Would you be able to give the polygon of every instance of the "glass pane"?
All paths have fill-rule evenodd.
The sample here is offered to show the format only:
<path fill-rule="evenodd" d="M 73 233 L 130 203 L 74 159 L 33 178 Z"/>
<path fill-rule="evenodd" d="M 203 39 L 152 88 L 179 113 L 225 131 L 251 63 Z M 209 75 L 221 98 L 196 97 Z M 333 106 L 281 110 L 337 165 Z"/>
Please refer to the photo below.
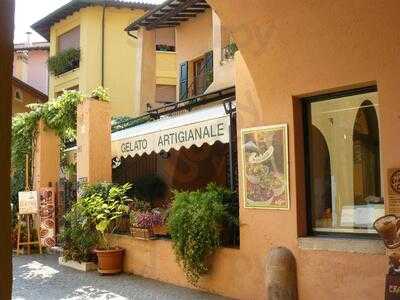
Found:
<path fill-rule="evenodd" d="M 379 106 L 377 93 L 373 92 L 308 103 L 309 163 L 311 192 L 312 226 L 314 232 L 340 232 L 363 233 L 375 233 L 372 227 L 373 221 L 384 214 L 384 206 L 381 194 L 378 112 Z"/>
<path fill-rule="evenodd" d="M 73 48 L 79 49 L 80 45 L 80 26 L 78 26 L 63 34 L 58 37 L 58 51 L 61 52 L 68 49 Z"/>

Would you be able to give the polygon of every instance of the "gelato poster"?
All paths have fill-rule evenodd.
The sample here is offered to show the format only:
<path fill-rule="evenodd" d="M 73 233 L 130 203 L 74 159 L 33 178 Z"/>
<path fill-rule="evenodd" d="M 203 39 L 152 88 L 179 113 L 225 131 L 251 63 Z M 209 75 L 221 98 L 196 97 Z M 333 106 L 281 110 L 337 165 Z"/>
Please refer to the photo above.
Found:
<path fill-rule="evenodd" d="M 242 179 L 244 195 L 244 207 L 249 208 L 274 209 L 289 210 L 288 158 L 287 124 L 280 125 L 261 127 L 242 129 L 241 135 L 242 149 Z"/>

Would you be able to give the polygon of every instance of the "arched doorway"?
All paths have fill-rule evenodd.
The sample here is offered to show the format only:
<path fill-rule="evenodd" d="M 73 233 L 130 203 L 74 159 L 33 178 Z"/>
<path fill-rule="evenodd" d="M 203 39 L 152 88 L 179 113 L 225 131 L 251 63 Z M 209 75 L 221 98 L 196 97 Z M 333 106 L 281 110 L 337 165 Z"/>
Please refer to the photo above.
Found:
<path fill-rule="evenodd" d="M 353 174 L 354 201 L 355 205 L 360 205 L 381 202 L 380 171 L 379 129 L 377 114 L 373 103 L 366 99 L 361 105 L 357 113 L 355 120 L 353 132 L 353 155 L 354 159 Z"/>

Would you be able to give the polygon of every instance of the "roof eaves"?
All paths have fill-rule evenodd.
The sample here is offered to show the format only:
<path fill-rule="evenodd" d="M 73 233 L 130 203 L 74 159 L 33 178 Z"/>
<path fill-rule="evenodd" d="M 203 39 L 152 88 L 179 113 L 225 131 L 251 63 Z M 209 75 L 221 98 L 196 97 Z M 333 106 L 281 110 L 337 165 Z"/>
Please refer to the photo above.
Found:
<path fill-rule="evenodd" d="M 129 25 L 124 31 L 132 31 L 137 30 L 141 27 L 145 27 L 146 29 L 150 29 L 166 27 L 174 27 L 187 20 L 192 17 L 196 17 L 197 14 L 204 12 L 204 10 L 210 7 L 205 0 L 169 0 L 153 9 L 134 22 Z"/>
<path fill-rule="evenodd" d="M 31 25 L 32 28 L 41 35 L 48 40 L 50 39 L 50 27 L 59 21 L 71 15 L 75 12 L 85 7 L 98 5 L 110 7 L 124 8 L 139 9 L 147 10 L 156 7 L 154 4 L 143 2 L 134 1 L 108 0 L 73 0 L 59 8 L 40 20 Z"/>
<path fill-rule="evenodd" d="M 13 77 L 12 79 L 15 84 L 25 89 L 30 91 L 31 93 L 35 94 L 36 98 L 37 96 L 39 101 L 40 100 L 43 103 L 47 101 L 48 100 L 48 96 L 42 92 L 25 82 L 21 80 L 14 76 Z"/>

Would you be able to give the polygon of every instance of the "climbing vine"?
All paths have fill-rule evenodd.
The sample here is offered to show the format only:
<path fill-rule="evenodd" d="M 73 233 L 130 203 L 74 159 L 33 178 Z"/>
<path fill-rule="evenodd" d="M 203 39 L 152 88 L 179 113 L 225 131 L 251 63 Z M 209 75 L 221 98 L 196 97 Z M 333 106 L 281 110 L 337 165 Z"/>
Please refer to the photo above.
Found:
<path fill-rule="evenodd" d="M 76 139 L 76 113 L 78 104 L 82 102 L 84 98 L 83 94 L 77 91 L 70 90 L 64 92 L 58 97 L 54 101 L 50 101 L 43 104 L 34 104 L 28 105 L 31 111 L 16 115 L 12 121 L 12 146 L 11 150 L 13 171 L 19 173 L 25 170 L 25 162 L 27 157 L 31 160 L 33 156 L 37 131 L 37 127 L 39 120 L 43 120 L 47 127 L 55 131 L 60 138 L 62 145 L 66 142 Z M 102 91 L 103 98 L 98 100 L 107 101 L 109 96 L 104 88 L 96 88 L 96 91 Z"/>

